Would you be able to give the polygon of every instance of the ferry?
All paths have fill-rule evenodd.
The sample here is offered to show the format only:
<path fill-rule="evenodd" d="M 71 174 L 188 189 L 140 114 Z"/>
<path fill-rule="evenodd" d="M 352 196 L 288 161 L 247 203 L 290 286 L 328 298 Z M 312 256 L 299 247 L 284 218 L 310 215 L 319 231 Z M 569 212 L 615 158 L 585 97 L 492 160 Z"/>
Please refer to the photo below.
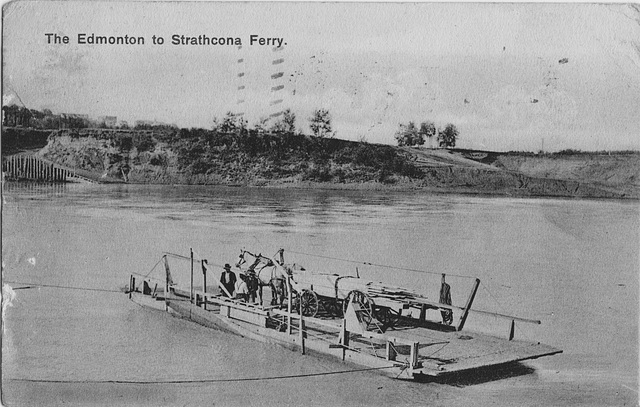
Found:
<path fill-rule="evenodd" d="M 447 300 L 447 285 L 442 275 L 441 297 L 438 302 L 414 291 L 349 275 L 312 273 L 295 264 L 284 264 L 283 250 L 278 251 L 279 259 L 242 250 L 235 267 L 210 264 L 207 260 L 196 258 L 192 250 L 189 257 L 165 252 L 151 271 L 164 268 L 162 277 L 132 273 L 125 291 L 131 300 L 141 305 L 164 311 L 207 327 L 228 332 L 258 341 L 282 346 L 298 353 L 327 355 L 361 368 L 373 370 L 392 378 L 426 380 L 558 354 L 563 350 L 537 342 L 514 339 L 515 323 L 542 323 L 536 320 L 472 309 L 473 302 L 481 280 L 474 279 L 466 304 L 457 307 Z M 509 328 L 504 338 L 463 329 L 470 313 L 476 312 L 507 320 Z M 239 280 L 258 279 L 261 294 L 255 298 L 237 298 L 219 281 L 224 267 Z M 261 297 L 264 286 L 272 290 L 270 302 Z M 182 281 L 176 279 L 177 269 L 181 269 Z M 442 316 L 438 320 L 428 316 Z M 452 320 L 457 313 L 457 321 Z"/>

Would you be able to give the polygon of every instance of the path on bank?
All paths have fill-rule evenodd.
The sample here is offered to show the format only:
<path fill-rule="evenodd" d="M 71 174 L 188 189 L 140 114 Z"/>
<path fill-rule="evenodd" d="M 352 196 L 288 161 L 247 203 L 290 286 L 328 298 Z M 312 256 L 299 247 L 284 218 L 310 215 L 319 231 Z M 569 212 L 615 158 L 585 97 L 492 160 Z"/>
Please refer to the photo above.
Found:
<path fill-rule="evenodd" d="M 423 171 L 442 173 L 445 168 L 451 176 L 468 185 L 475 185 L 482 189 L 491 190 L 492 186 L 488 179 L 492 178 L 505 180 L 512 179 L 516 181 L 518 190 L 531 190 L 533 195 L 568 196 L 585 196 L 615 198 L 632 198 L 636 199 L 640 197 L 640 161 L 638 155 L 628 154 L 606 155 L 593 153 L 566 157 L 553 155 L 522 155 L 507 153 L 467 150 L 430 149 L 407 147 L 397 147 L 415 165 Z"/>

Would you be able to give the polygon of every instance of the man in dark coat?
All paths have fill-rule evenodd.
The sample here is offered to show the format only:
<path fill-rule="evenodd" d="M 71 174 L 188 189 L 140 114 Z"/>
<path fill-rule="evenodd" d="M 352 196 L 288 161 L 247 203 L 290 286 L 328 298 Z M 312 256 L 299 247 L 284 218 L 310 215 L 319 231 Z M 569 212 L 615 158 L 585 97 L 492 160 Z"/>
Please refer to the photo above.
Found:
<path fill-rule="evenodd" d="M 229 264 L 225 264 L 224 269 L 225 270 L 222 274 L 220 280 L 221 285 L 227 290 L 222 290 L 222 294 L 225 296 L 229 296 L 229 294 L 232 298 L 235 290 L 236 278 L 235 273 L 231 272 L 231 268 Z"/>
<path fill-rule="evenodd" d="M 451 305 L 452 303 L 451 297 L 450 286 L 445 281 L 445 274 L 442 274 L 440 296 L 440 304 Z M 451 325 L 453 321 L 453 314 L 452 310 L 441 310 L 442 319 L 444 324 Z"/>

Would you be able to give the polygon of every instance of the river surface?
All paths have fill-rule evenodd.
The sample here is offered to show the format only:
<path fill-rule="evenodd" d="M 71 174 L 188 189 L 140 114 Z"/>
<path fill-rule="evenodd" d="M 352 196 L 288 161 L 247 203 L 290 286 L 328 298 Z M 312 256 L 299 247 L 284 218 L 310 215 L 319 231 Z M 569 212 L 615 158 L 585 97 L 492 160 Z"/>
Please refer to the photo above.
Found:
<path fill-rule="evenodd" d="M 638 405 L 638 285 L 640 226 L 638 202 L 498 198 L 411 193 L 176 186 L 117 186 L 4 184 L 2 222 L 3 298 L 12 300 L 5 306 L 2 348 L 2 393 L 4 405 L 143 405 L 194 406 L 217 405 L 350 405 L 505 405 L 611 406 Z M 166 251 L 189 256 L 189 250 L 217 265 L 235 262 L 241 248 L 272 255 L 284 247 L 286 261 L 299 263 L 309 270 L 352 274 L 418 290 L 438 300 L 440 273 L 447 273 L 454 304 L 463 305 L 475 276 L 482 280 L 474 307 L 543 321 L 540 325 L 517 323 L 516 338 L 539 341 L 563 350 L 562 354 L 529 361 L 508 371 L 474 375 L 449 383 L 417 383 L 389 379 L 371 372 L 344 372 L 355 367 L 332 360 L 298 353 L 209 329 L 133 303 L 120 291 L 132 272 L 147 274 Z M 504 321 L 472 314 L 465 329 L 491 331 L 505 337 L 508 327 Z M 401 270 L 365 264 L 396 266 Z"/>

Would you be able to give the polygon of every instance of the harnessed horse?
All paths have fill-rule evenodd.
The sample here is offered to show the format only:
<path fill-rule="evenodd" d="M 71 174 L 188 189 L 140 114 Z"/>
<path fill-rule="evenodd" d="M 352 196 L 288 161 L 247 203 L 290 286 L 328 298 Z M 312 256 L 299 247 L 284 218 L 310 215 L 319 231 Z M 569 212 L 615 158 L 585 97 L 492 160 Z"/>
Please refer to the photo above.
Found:
<path fill-rule="evenodd" d="M 258 293 L 261 305 L 263 302 L 263 287 L 268 285 L 271 289 L 272 295 L 271 305 L 277 305 L 282 306 L 287 294 L 286 281 L 286 271 L 282 265 L 271 259 L 260 254 L 257 255 L 243 249 L 240 253 L 236 266 L 240 268 L 242 265 L 247 263 L 246 255 L 255 258 L 247 270 L 249 272 L 254 272 L 258 281 Z"/>

